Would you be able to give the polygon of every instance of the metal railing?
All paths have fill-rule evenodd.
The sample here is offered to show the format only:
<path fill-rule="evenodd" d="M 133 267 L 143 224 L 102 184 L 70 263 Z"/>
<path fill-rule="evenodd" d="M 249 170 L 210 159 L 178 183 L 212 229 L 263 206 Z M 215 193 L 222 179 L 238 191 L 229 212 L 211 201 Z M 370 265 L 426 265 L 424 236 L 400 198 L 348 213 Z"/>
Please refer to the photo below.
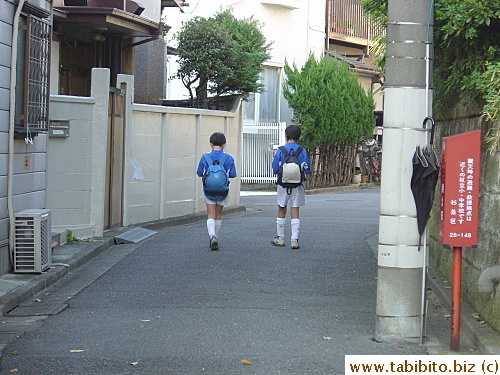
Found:
<path fill-rule="evenodd" d="M 286 125 L 285 121 L 277 123 L 264 123 L 244 124 L 243 129 L 243 146 L 242 155 L 241 178 L 242 183 L 272 183 L 276 181 L 276 177 L 273 173 L 271 166 L 275 151 L 279 146 L 285 143 L 284 132 Z"/>
<path fill-rule="evenodd" d="M 376 35 L 385 35 L 385 31 L 381 28 L 375 25 L 365 16 L 361 2 L 358 0 L 328 0 L 328 32 L 341 34 L 347 36 L 355 37 L 370 40 Z"/>
<path fill-rule="evenodd" d="M 24 115 L 23 122 L 25 130 L 47 130 L 48 126 L 49 90 L 50 56 L 50 49 L 51 27 L 50 23 L 46 20 L 41 19 L 29 14 L 27 25 L 27 41 L 28 45 L 26 49 L 27 53 L 25 68 L 26 72 L 25 92 Z"/>

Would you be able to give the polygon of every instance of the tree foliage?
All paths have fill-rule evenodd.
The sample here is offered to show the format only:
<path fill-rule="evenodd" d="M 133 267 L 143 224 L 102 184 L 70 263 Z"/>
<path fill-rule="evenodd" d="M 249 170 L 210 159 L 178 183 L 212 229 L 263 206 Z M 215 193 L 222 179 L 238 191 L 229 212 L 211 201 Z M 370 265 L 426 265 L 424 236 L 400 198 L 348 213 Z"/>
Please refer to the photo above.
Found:
<path fill-rule="evenodd" d="M 261 65 L 270 57 L 269 51 L 270 45 L 261 31 L 261 24 L 251 17 L 238 20 L 229 9 L 208 18 L 196 17 L 182 24 L 181 30 L 176 34 L 178 41 L 178 53 L 180 68 L 174 77 L 180 78 L 190 95 L 192 106 L 206 108 L 208 104 L 209 95 L 213 95 L 217 98 L 223 95 L 232 94 L 238 94 L 246 98 L 250 93 L 263 91 L 258 79 L 262 69 Z"/>
<path fill-rule="evenodd" d="M 436 46 L 435 67 L 436 104 L 439 111 L 456 104 L 458 98 L 462 100 L 469 98 L 473 101 L 488 100 L 492 93 L 488 87 L 488 65 L 493 62 L 498 67 L 500 49 L 498 36 L 500 32 L 500 0 L 438 0 L 435 5 L 435 42 Z M 498 85 L 496 91 L 500 90 Z"/>
<path fill-rule="evenodd" d="M 434 42 L 435 46 L 434 71 L 434 104 L 437 115 L 443 116 L 445 111 L 459 102 L 474 101 L 482 101 L 486 104 L 484 108 L 485 116 L 492 119 L 497 119 L 498 110 L 495 106 L 494 96 L 498 94 L 500 87 L 491 78 L 492 71 L 498 71 L 499 65 L 500 0 L 435 0 L 434 5 L 435 16 L 434 23 Z M 367 14 L 381 23 L 387 23 L 387 8 L 388 0 L 363 0 L 364 9 Z"/>
<path fill-rule="evenodd" d="M 356 76 L 350 72 L 347 63 L 328 56 L 323 57 L 319 62 L 311 55 L 308 60 L 300 71 L 294 64 L 291 68 L 286 62 L 285 67 L 286 79 L 283 92 L 300 123 L 302 131 L 302 142 L 307 149 L 337 143 L 356 144 L 363 136 L 371 136 L 375 122 L 373 114 L 374 106 L 373 98 L 367 95 L 358 82 Z"/>
<path fill-rule="evenodd" d="M 295 65 L 291 67 L 285 62 L 286 80 L 284 84 L 283 94 L 294 111 L 302 130 L 301 144 L 308 149 L 314 168 L 314 172 L 308 186 L 312 188 L 347 184 L 351 182 L 356 152 L 357 143 L 364 137 L 371 138 L 375 122 L 373 114 L 374 106 L 373 98 L 367 95 L 358 82 L 355 74 L 351 73 L 346 62 L 326 55 L 318 63 L 312 54 L 303 67 L 300 71 Z"/>

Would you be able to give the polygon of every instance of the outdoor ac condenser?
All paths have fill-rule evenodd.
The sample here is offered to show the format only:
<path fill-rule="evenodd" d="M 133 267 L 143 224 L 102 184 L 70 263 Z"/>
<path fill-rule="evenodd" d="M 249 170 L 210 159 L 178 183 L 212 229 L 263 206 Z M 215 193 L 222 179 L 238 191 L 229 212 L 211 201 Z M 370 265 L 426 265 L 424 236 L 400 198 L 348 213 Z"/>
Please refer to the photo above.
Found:
<path fill-rule="evenodd" d="M 14 242 L 13 267 L 15 273 L 40 273 L 51 267 L 52 259 L 51 236 L 50 210 L 46 209 L 29 209 L 14 214 L 15 227 Z"/>

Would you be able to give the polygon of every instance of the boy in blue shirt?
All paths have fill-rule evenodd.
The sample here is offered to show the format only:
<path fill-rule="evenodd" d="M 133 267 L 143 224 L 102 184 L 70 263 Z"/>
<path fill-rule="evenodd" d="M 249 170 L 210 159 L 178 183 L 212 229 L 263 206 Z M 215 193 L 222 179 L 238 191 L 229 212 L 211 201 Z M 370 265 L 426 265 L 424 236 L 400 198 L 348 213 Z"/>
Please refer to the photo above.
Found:
<path fill-rule="evenodd" d="M 286 221 L 287 205 L 291 206 L 290 212 L 291 216 L 291 249 L 297 249 L 300 247 L 298 242 L 299 238 L 300 223 L 299 212 L 300 206 L 305 205 L 305 191 L 303 185 L 290 189 L 277 184 L 277 193 L 278 213 L 276 222 L 277 224 L 277 235 L 272 241 L 273 246 L 285 246 L 284 234 Z M 299 146 L 297 143 L 301 135 L 301 130 L 299 126 L 295 125 L 290 125 L 285 130 L 286 143 L 284 146 L 290 155 L 297 150 Z M 303 148 L 298 157 L 301 166 L 306 174 L 311 174 L 310 163 L 306 150 Z M 281 164 L 285 158 L 284 153 L 278 148 L 273 159 L 272 166 L 274 174 L 278 174 Z"/>
<path fill-rule="evenodd" d="M 208 198 L 205 193 L 205 201 L 207 209 L 207 228 L 210 239 L 210 248 L 213 250 L 219 250 L 219 243 L 218 239 L 222 221 L 222 212 L 224 205 L 226 205 L 228 201 L 229 193 L 224 199 L 216 201 Z M 224 134 L 219 132 L 211 134 L 210 140 L 210 144 L 212 151 L 207 154 L 213 160 L 221 160 L 222 155 L 227 155 L 227 159 L 224 163 L 224 167 L 227 173 L 229 178 L 235 178 L 237 175 L 233 157 L 229 154 L 224 153 L 223 149 L 226 147 L 226 138 Z M 209 166 L 208 163 L 202 155 L 196 173 L 199 177 L 203 177 Z"/>

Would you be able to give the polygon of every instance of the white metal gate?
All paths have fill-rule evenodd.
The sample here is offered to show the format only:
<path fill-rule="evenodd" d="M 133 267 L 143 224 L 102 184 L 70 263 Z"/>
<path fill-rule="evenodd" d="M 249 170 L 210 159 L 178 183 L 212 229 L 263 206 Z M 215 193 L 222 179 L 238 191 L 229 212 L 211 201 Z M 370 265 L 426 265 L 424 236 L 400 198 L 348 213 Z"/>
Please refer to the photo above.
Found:
<path fill-rule="evenodd" d="M 271 164 L 273 159 L 275 150 L 281 145 L 285 143 L 285 138 L 284 131 L 286 127 L 286 122 L 281 122 L 277 123 L 256 123 L 243 125 L 243 147 L 241 179 L 242 183 L 272 183 L 277 180 L 273 173 Z"/>

